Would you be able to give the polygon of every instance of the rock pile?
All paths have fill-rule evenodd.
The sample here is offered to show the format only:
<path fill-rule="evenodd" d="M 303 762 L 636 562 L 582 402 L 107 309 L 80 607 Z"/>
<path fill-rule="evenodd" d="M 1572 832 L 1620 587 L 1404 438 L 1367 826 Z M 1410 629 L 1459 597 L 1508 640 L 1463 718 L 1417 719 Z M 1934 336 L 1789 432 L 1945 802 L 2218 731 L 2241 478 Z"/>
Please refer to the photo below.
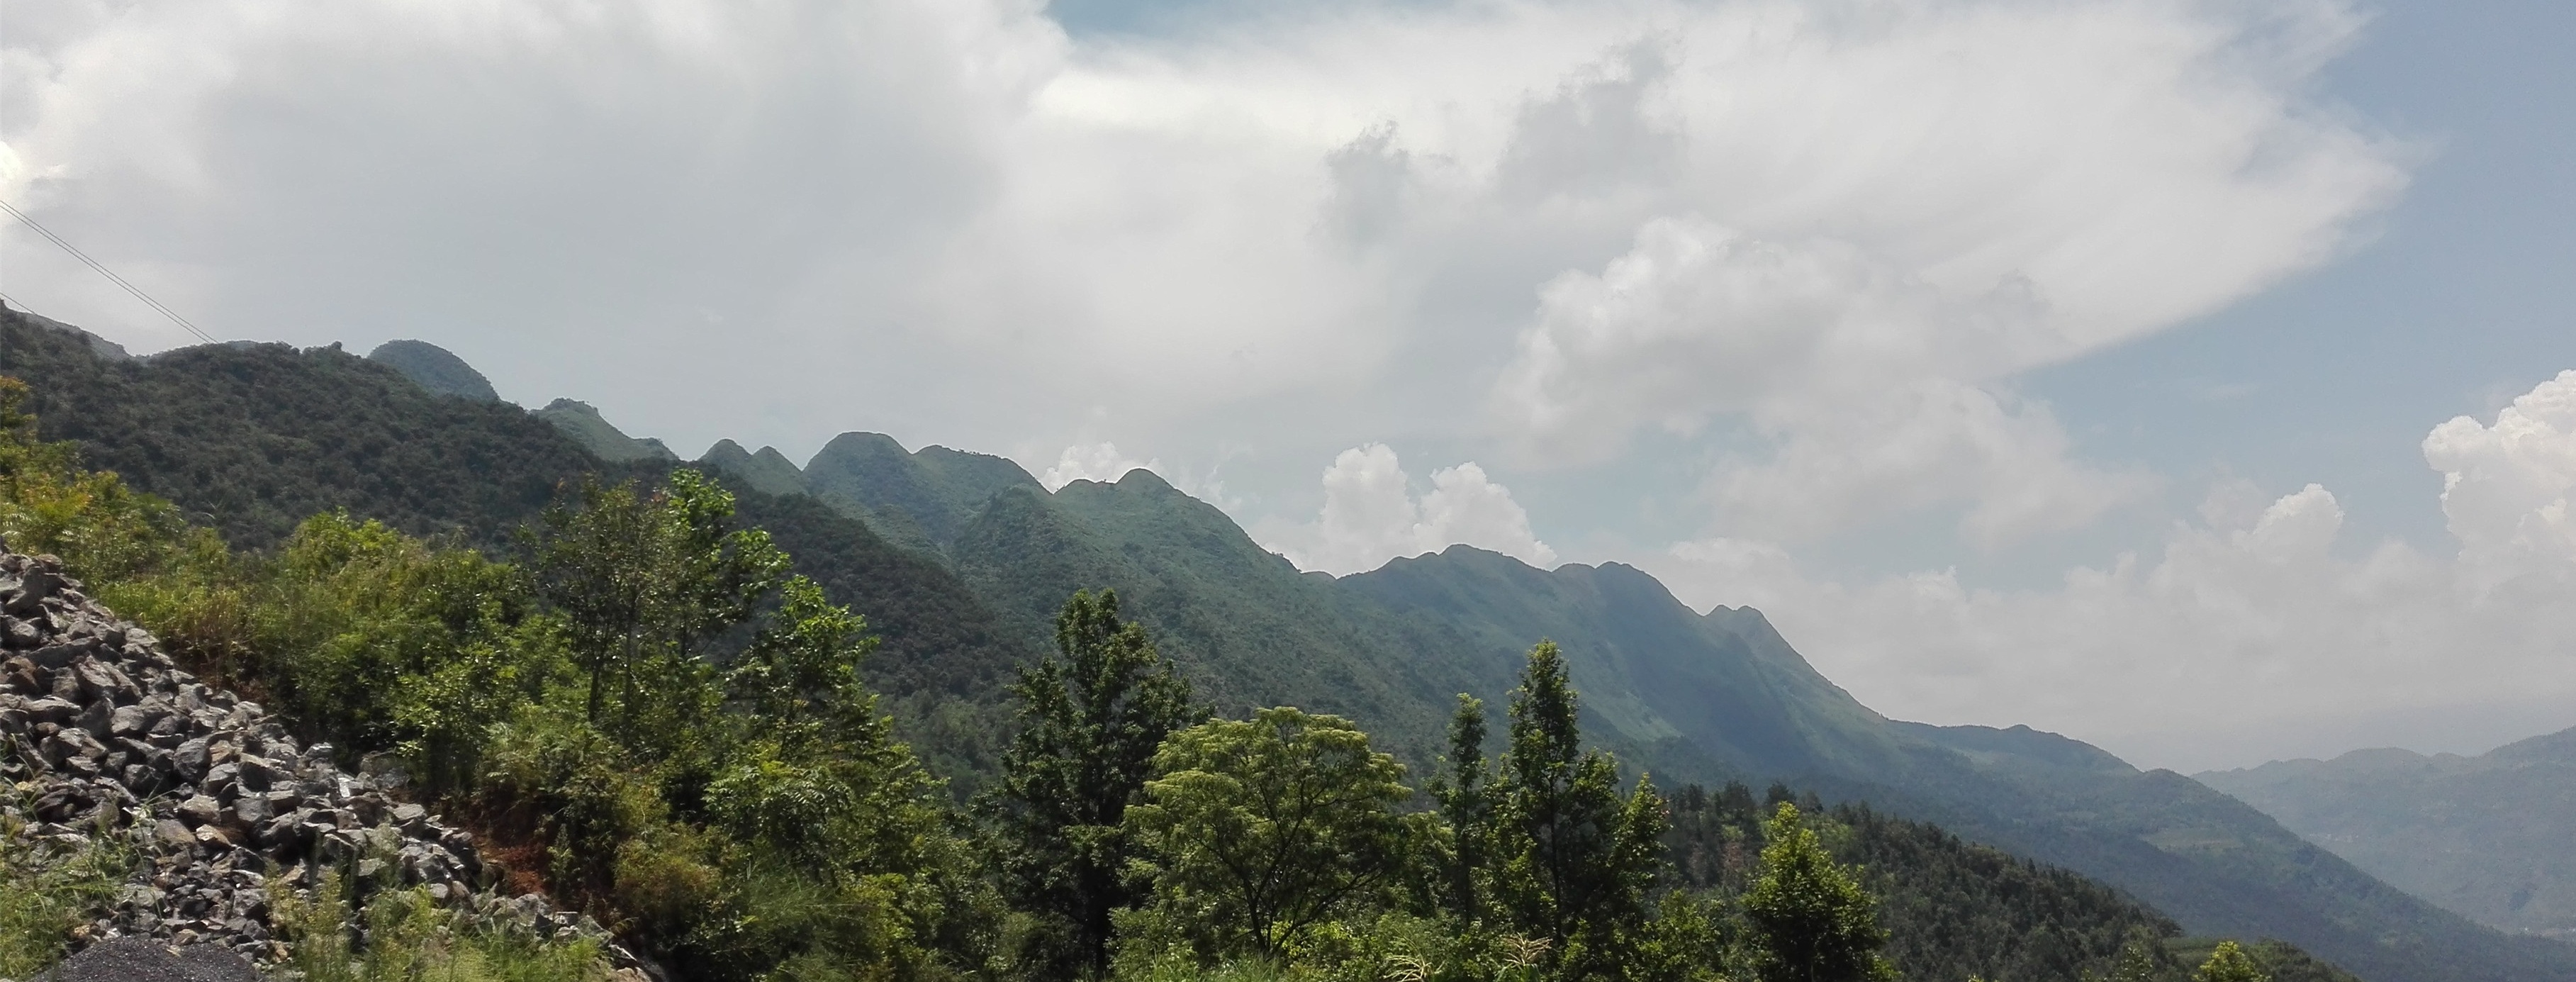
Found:
<path fill-rule="evenodd" d="M 399 782 L 338 769 L 328 743 L 302 747 L 257 704 L 209 687 L 176 666 L 153 636 L 88 599 L 56 558 L 0 552 L 0 807 L 19 818 L 17 840 L 0 845 L 37 854 L 78 850 L 100 834 L 124 838 L 140 859 L 111 910 L 86 929 L 85 942 L 135 936 L 173 945 L 219 945 L 260 963 L 275 963 L 287 953 L 275 937 L 269 892 L 273 883 L 308 895 L 326 869 L 389 886 L 416 887 L 480 925 L 516 927 L 543 937 L 597 937 L 624 979 L 649 980 L 662 974 L 617 945 L 587 916 L 551 910 L 540 896 L 497 897 L 471 834 L 387 793 Z"/>

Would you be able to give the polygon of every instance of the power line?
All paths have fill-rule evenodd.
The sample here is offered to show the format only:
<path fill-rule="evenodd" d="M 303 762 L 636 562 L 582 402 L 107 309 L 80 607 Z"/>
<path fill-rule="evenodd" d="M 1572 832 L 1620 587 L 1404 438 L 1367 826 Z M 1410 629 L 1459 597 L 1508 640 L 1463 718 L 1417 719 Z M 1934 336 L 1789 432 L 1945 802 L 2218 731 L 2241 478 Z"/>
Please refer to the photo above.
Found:
<path fill-rule="evenodd" d="M 20 221 L 175 323 L 209 344 L 217 343 L 215 338 L 103 265 L 4 200 L 0 200 L 0 210 L 5 210 Z"/>

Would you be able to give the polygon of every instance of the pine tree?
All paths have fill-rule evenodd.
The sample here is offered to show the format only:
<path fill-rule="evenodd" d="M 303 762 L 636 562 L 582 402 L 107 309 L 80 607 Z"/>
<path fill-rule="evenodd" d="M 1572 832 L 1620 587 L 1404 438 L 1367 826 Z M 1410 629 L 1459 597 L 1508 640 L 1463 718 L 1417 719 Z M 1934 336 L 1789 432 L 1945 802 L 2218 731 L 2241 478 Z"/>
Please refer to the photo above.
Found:
<path fill-rule="evenodd" d="M 1435 779 L 1427 790 L 1451 834 L 1440 886 L 1442 906 L 1462 924 L 1481 922 L 1488 916 L 1488 901 L 1478 883 L 1492 850 L 1494 799 L 1491 767 L 1483 747 L 1488 732 L 1482 702 L 1462 692 L 1449 729 L 1448 775 Z"/>
<path fill-rule="evenodd" d="M 1564 978 L 1619 977 L 1652 916 L 1646 894 L 1661 863 L 1660 840 L 1666 819 L 1664 802 L 1643 779 L 1632 794 L 1621 795 L 1615 760 L 1605 753 L 1581 749 L 1577 700 L 1561 651 L 1550 641 L 1533 648 L 1521 684 L 1511 699 L 1511 741 L 1497 787 L 1494 854 L 1497 904 L 1515 931 L 1548 941 L 1555 967 Z"/>
<path fill-rule="evenodd" d="M 1874 899 L 1822 847 L 1815 832 L 1802 823 L 1796 805 L 1781 801 L 1766 828 L 1767 844 L 1762 855 L 1762 872 L 1744 896 L 1744 908 L 1761 946 L 1758 971 L 1765 982 L 1871 982 L 1896 979 L 1893 966 L 1877 953 L 1887 938 L 1876 922 Z"/>
<path fill-rule="evenodd" d="M 1103 977 L 1108 967 L 1112 912 L 1140 901 L 1142 892 L 1122 878 L 1135 851 L 1123 820 L 1150 776 L 1153 756 L 1166 737 L 1205 715 L 1194 707 L 1189 685 L 1156 650 L 1139 624 L 1120 620 L 1117 595 L 1107 591 L 1075 594 L 1056 618 L 1058 654 L 1022 671 L 1009 690 L 1018 701 L 1020 730 L 1002 758 L 1002 776 L 975 804 L 993 830 L 1004 893 L 1018 909 L 1059 920 L 1069 949 L 1048 954 L 1052 975 Z"/>

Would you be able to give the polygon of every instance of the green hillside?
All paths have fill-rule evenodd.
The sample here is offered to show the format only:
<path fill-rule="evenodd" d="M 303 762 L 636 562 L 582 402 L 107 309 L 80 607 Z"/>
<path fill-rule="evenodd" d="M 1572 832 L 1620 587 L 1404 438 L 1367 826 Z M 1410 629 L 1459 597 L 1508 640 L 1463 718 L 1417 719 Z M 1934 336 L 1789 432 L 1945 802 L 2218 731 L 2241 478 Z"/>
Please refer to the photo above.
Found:
<path fill-rule="evenodd" d="M 803 469 L 804 484 L 816 496 L 870 522 L 890 539 L 934 552 L 949 548 L 988 501 L 1007 489 L 1018 488 L 1044 494 L 1037 481 L 1008 459 L 932 446 L 910 453 L 892 438 L 881 434 L 852 432 L 832 439 Z"/>
<path fill-rule="evenodd" d="M 298 351 L 285 345 L 225 345 L 180 349 L 137 361 L 96 358 L 81 340 L 11 314 L 0 318 L 0 371 L 35 385 L 34 405 L 49 438 L 79 441 L 91 466 L 114 471 L 210 522 L 238 547 L 263 548 L 281 541 L 305 516 L 350 506 L 413 534 L 461 534 L 475 542 L 495 542 L 551 498 L 557 481 L 598 465 L 590 456 L 517 406 L 446 397 L 415 386 L 392 368 L 331 348 Z"/>
<path fill-rule="evenodd" d="M 168 498 L 239 548 L 264 549 L 281 541 L 308 515 L 342 509 L 417 536 L 450 536 L 506 554 L 514 551 L 513 533 L 554 499 L 558 486 L 595 471 L 616 478 L 657 478 L 667 461 L 604 462 L 548 421 L 512 405 L 447 397 L 418 388 L 390 367 L 329 348 L 297 350 L 281 345 L 211 346 L 178 350 L 140 361 L 94 357 L 84 338 L 0 312 L 0 373 L 29 381 L 45 438 L 77 442 L 87 465 L 119 473 L 137 488 Z M 1034 651 L 1025 632 L 1007 627 L 940 563 L 888 543 L 863 525 L 810 498 L 769 496 L 747 486 L 735 488 L 744 519 L 765 527 L 834 600 L 866 613 L 884 641 L 868 669 L 930 761 L 971 776 L 988 767 L 995 720 L 986 709 L 1008 668 Z"/>
<path fill-rule="evenodd" d="M 1886 721 L 1822 678 L 1753 610 L 1689 611 L 1646 574 L 1619 565 L 1539 571 L 1495 554 L 1460 548 L 1340 580 L 1304 573 L 1258 546 L 1222 513 L 1139 471 L 1114 484 L 1076 482 L 1051 495 L 1009 460 L 934 447 L 911 453 L 881 435 L 844 434 L 804 467 L 720 447 L 707 463 L 733 480 L 744 520 L 767 527 L 834 598 L 865 613 L 888 641 L 868 669 L 936 768 L 969 782 L 988 771 L 1004 727 L 995 682 L 1048 641 L 1050 617 L 1073 590 L 1112 587 L 1220 711 L 1283 703 L 1349 716 L 1417 766 L 1431 761 L 1454 692 L 1500 698 L 1530 641 L 1553 637 L 1569 652 L 1595 740 L 1668 782 L 1783 778 L 2112 883 L 2198 933 L 2285 937 L 2379 982 L 2576 979 L 2576 952 L 2485 930 L 2389 888 L 2240 804 L 2172 773 L 2142 773 L 2077 742 L 2021 729 L 1935 728 Z M 74 336 L 13 320 L 0 323 L 0 371 L 26 376 L 44 394 L 47 435 L 78 438 L 89 455 L 214 522 L 240 545 L 273 543 L 299 515 L 341 507 L 419 534 L 461 530 L 471 542 L 498 543 L 552 496 L 557 483 L 590 469 L 649 476 L 667 463 L 608 464 L 544 421 L 511 407 L 433 396 L 385 368 L 328 349 L 202 348 L 129 363 L 100 361 Z M 245 373 L 294 412 L 252 408 Z M 814 496 L 772 495 L 793 473 Z"/>
<path fill-rule="evenodd" d="M 2306 839 L 2390 883 L 2496 928 L 2576 940 L 2576 728 L 2518 742 L 2478 756 L 2422 755 L 2396 748 L 2355 751 L 2330 760 L 2275 761 L 2255 768 L 2198 774 L 2197 780 L 2260 809 Z"/>

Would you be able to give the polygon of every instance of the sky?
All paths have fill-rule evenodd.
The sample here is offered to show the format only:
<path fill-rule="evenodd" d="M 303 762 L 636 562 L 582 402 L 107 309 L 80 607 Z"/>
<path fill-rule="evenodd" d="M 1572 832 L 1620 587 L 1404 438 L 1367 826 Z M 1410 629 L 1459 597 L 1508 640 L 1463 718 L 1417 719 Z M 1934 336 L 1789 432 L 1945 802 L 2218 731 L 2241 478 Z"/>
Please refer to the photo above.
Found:
<path fill-rule="evenodd" d="M 1899 0 L 1236 2 L 838 0 L 67 0 L 0 7 L 0 196 L 217 336 L 366 348 L 399 337 L 447 346 L 523 405 L 571 396 L 688 454 L 726 437 L 802 459 L 848 429 L 1011 456 L 1051 486 L 1149 466 L 1306 568 L 1345 574 L 1463 541 L 1542 564 L 1624 562 L 1652 571 L 1692 606 L 1757 605 L 1823 672 L 1886 715 L 1938 723 L 2031 724 L 2185 772 L 2386 745 L 2469 753 L 2576 722 L 2576 372 L 2576 80 L 2551 41 L 2576 35 L 2576 7 L 2552 3 Z M 25 307 L 150 352 L 192 339 L 22 227 L 0 228 L 0 290 Z"/>

